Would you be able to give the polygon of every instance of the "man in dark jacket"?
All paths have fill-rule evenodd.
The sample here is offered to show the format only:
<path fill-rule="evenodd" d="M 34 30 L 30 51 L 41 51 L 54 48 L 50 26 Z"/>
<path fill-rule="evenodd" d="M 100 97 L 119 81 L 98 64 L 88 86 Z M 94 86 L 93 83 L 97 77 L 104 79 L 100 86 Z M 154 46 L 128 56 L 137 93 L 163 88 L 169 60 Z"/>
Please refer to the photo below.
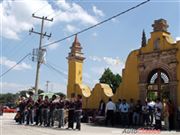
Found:
<path fill-rule="evenodd" d="M 80 95 L 78 95 L 76 100 L 75 103 L 75 119 L 77 124 L 76 125 L 76 130 L 77 128 L 80 132 L 81 128 L 81 122 L 82 108 L 82 96 Z"/>
<path fill-rule="evenodd" d="M 74 115 L 75 107 L 75 99 L 74 101 L 75 96 L 73 93 L 71 96 L 70 102 L 69 100 L 67 107 L 68 109 L 68 128 L 66 129 L 72 128 L 73 130 L 74 123 L 74 119 L 75 115 L 74 117 L 75 113 Z"/>
<path fill-rule="evenodd" d="M 38 99 L 35 104 L 36 112 L 36 120 L 35 118 L 36 122 L 36 126 L 37 125 L 40 123 L 41 126 L 42 124 L 42 105 L 43 99 L 42 101 L 42 96 L 39 96 Z"/>
<path fill-rule="evenodd" d="M 32 125 L 33 123 L 33 117 L 32 113 L 34 105 L 34 99 L 33 101 L 32 96 L 31 94 L 26 103 L 27 111 L 27 123 L 26 123 L 28 126 L 30 121 Z"/>
<path fill-rule="evenodd" d="M 43 116 L 44 126 L 47 126 L 48 122 L 48 118 L 49 108 L 49 100 L 48 96 L 45 96 L 45 100 L 43 102 L 43 107 L 42 105 L 43 109 Z"/>
<path fill-rule="evenodd" d="M 54 117 L 55 105 L 54 100 L 56 99 L 56 95 L 53 95 L 51 100 L 50 101 L 49 113 L 48 118 L 48 126 L 52 126 L 53 128 L 54 124 Z"/>

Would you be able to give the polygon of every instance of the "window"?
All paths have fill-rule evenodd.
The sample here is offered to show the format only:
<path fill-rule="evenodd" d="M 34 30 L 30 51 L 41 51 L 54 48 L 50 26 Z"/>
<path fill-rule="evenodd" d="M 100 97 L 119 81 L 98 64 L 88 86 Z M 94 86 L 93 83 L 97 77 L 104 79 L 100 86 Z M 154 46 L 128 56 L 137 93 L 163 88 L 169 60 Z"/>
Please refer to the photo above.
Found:
<path fill-rule="evenodd" d="M 169 78 L 167 74 L 162 70 L 160 69 L 159 69 L 152 71 L 152 72 L 149 77 L 149 83 L 152 84 L 157 84 L 159 80 L 159 83 L 169 83 Z"/>
<path fill-rule="evenodd" d="M 154 50 L 159 50 L 160 48 L 160 38 L 157 38 L 154 42 Z"/>

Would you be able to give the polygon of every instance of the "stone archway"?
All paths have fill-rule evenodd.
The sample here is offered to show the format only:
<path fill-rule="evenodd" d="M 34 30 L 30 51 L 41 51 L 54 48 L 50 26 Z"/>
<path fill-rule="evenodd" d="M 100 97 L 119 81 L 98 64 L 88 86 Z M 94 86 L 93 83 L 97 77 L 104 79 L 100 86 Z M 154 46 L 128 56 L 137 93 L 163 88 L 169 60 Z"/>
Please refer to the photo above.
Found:
<path fill-rule="evenodd" d="M 147 98 L 151 98 L 149 99 L 154 100 L 158 97 L 162 99 L 167 98 L 167 99 L 171 99 L 170 94 L 170 89 L 169 85 L 170 81 L 169 74 L 168 76 L 167 72 L 160 68 L 152 70 L 150 74 L 149 73 L 147 80 L 148 78 L 147 83 Z"/>
<path fill-rule="evenodd" d="M 170 92 L 170 96 L 176 106 L 177 100 L 177 73 L 177 65 L 176 54 L 177 50 L 175 49 L 170 49 L 172 50 L 160 51 L 156 51 L 149 53 L 139 54 L 138 59 L 139 57 L 139 63 L 138 67 L 139 73 L 139 91 L 140 89 L 139 97 L 142 101 L 146 99 L 147 95 L 147 88 L 149 84 L 148 79 L 149 76 L 152 72 L 153 71 L 157 69 L 162 69 L 167 75 L 169 79 L 168 88 Z"/>

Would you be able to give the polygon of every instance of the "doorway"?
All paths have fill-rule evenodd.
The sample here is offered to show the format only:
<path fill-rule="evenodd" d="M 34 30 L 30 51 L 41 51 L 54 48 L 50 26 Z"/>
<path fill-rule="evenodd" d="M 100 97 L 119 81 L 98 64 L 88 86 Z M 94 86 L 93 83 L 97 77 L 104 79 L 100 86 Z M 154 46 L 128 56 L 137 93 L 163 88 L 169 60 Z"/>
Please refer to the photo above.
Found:
<path fill-rule="evenodd" d="M 170 80 L 168 74 L 162 69 L 157 69 L 153 70 L 149 75 L 148 78 L 147 93 L 147 98 L 151 99 L 152 100 L 156 100 L 154 99 L 160 98 L 161 100 L 166 99 L 170 99 L 170 95 L 169 82 Z"/>

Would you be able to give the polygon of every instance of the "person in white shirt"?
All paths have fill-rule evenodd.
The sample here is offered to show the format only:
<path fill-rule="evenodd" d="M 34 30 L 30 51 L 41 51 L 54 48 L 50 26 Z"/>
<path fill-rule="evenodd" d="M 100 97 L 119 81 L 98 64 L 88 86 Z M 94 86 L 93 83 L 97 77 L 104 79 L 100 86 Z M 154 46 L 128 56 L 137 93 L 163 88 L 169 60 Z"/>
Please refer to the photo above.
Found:
<path fill-rule="evenodd" d="M 161 129 L 161 117 L 162 119 L 161 114 L 162 116 L 160 108 L 157 108 L 157 111 L 155 113 L 155 129 Z"/>
<path fill-rule="evenodd" d="M 111 121 L 111 125 L 114 126 L 114 112 L 116 111 L 116 107 L 114 103 L 113 103 L 111 98 L 109 98 L 109 101 L 106 105 L 106 117 L 105 124 L 108 125 L 108 121 L 110 120 Z"/>
<path fill-rule="evenodd" d="M 154 120 L 154 114 L 155 106 L 155 102 L 153 100 L 149 99 L 147 99 L 149 108 L 149 113 L 150 121 L 150 125 L 152 125 Z"/>
<path fill-rule="evenodd" d="M 128 126 L 129 122 L 128 117 L 129 108 L 129 104 L 127 103 L 125 99 L 124 98 L 122 102 L 119 107 L 119 108 L 121 112 L 121 118 L 123 126 Z"/>
<path fill-rule="evenodd" d="M 158 97 L 155 104 L 155 108 L 157 112 L 158 107 L 159 108 L 161 112 L 163 107 L 162 103 Z"/>
<path fill-rule="evenodd" d="M 145 101 L 143 106 L 142 107 L 142 111 L 143 121 L 143 125 L 149 125 L 149 107 L 146 101 Z"/>

